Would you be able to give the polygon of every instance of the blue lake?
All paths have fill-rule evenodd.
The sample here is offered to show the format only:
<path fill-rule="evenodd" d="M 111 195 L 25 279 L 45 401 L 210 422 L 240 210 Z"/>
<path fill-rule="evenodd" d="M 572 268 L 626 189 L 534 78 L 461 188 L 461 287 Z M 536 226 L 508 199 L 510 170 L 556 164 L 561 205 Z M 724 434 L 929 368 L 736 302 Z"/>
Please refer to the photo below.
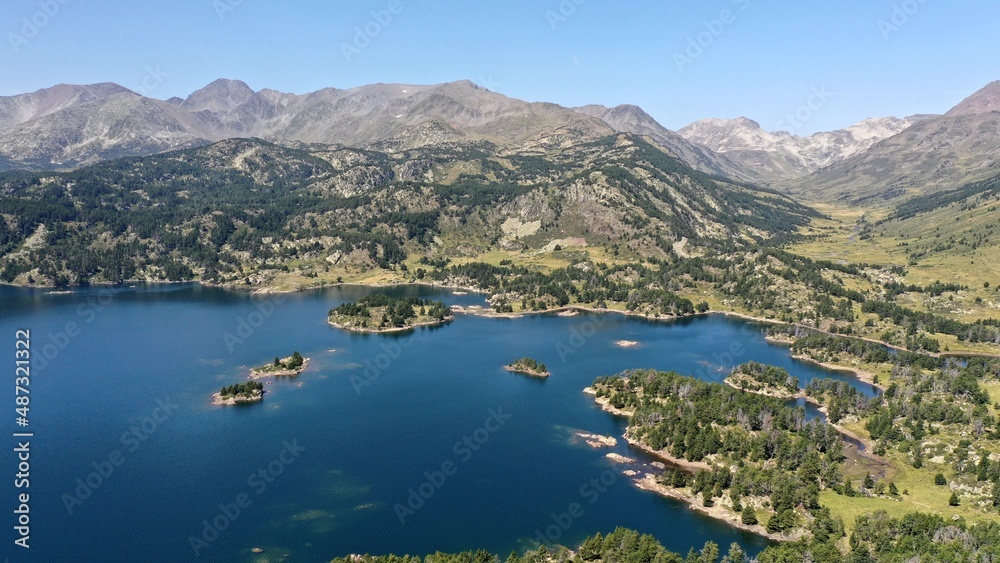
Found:
<path fill-rule="evenodd" d="M 713 316 L 660 324 L 617 315 L 536 315 L 513 320 L 464 316 L 445 326 L 388 336 L 348 334 L 328 326 L 326 310 L 376 290 L 348 286 L 282 296 L 262 296 L 185 284 L 88 289 L 62 294 L 0 286 L 0 329 L 9 365 L 0 404 L 6 404 L 8 432 L 31 431 L 30 550 L 14 548 L 16 440 L 10 436 L 0 468 L 5 484 L 0 490 L 6 538 L 3 554 L 13 561 L 216 561 L 320 561 L 351 553 L 423 553 L 483 548 L 504 555 L 536 546 L 539 540 L 575 546 L 587 535 L 624 526 L 653 534 L 669 548 L 685 553 L 711 539 L 724 548 L 734 541 L 755 553 L 768 544 L 761 538 L 732 529 L 685 508 L 681 503 L 639 490 L 605 455 L 612 451 L 649 463 L 651 459 L 620 441 L 614 449 L 593 449 L 574 437 L 578 430 L 621 437 L 627 422 L 602 412 L 582 390 L 597 377 L 633 368 L 658 368 L 720 382 L 733 365 L 751 360 L 785 367 L 804 384 L 815 377 L 844 379 L 871 393 L 871 386 L 790 358 L 788 348 L 769 345 L 756 324 Z M 312 361 L 300 377 L 267 384 L 264 403 L 242 407 L 212 407 L 209 399 L 220 387 L 245 380 L 248 369 L 297 350 Z M 15 426 L 13 376 L 15 331 L 31 330 L 33 359 L 28 429 Z M 443 299 L 450 304 L 483 304 L 482 296 L 409 285 L 381 291 Z M 523 355 L 546 362 L 553 376 L 541 381 L 508 373 L 500 367 Z M 617 340 L 638 341 L 633 349 L 615 346 Z"/>

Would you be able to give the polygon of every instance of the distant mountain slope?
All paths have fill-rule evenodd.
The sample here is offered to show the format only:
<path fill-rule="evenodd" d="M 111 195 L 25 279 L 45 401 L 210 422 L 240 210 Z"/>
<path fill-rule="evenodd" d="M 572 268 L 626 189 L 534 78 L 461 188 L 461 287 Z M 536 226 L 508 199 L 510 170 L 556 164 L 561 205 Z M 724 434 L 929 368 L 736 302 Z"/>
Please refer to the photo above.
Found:
<path fill-rule="evenodd" d="M 219 79 L 181 100 L 160 101 L 141 97 L 116 85 L 59 86 L 28 95 L 0 98 L 0 163 L 31 168 L 70 168 L 122 155 L 143 155 L 216 141 L 224 138 L 259 137 L 281 142 L 314 143 L 360 147 L 389 142 L 381 148 L 396 150 L 459 140 L 487 140 L 501 145 L 522 142 L 559 128 L 576 141 L 599 138 L 615 130 L 599 119 L 550 103 L 530 103 L 500 95 L 465 81 L 427 86 L 378 84 L 345 90 L 327 89 L 299 96 L 270 90 L 254 91 L 242 81 Z"/>
<path fill-rule="evenodd" d="M 197 117 L 169 103 L 142 97 L 128 90 L 112 95 L 75 103 L 24 122 L 0 133 L 0 158 L 17 165 L 32 168 L 71 168 L 117 157 L 139 154 L 150 154 L 183 147 L 197 146 L 220 138 Z"/>
<path fill-rule="evenodd" d="M 951 116 L 988 113 L 989 112 L 1000 111 L 1000 81 L 993 81 L 955 106 L 944 115 Z"/>
<path fill-rule="evenodd" d="M 1000 175 L 1000 82 L 993 82 L 970 96 L 943 115 L 925 118 L 899 133 L 875 144 L 865 151 L 816 171 L 808 176 L 782 184 L 782 189 L 810 201 L 837 202 L 850 205 L 884 206 L 899 203 L 907 198 L 957 188 L 966 184 Z"/>
<path fill-rule="evenodd" d="M 290 145 L 336 145 L 392 151 L 451 142 L 487 141 L 497 145 L 529 144 L 560 130 L 560 143 L 572 143 L 599 138 L 617 131 L 647 136 L 699 171 L 752 182 L 763 177 L 664 128 L 638 106 L 565 108 L 552 103 L 530 103 L 504 96 L 466 81 L 432 85 L 377 84 L 348 89 L 327 88 L 304 94 L 291 94 L 266 89 L 255 91 L 239 80 L 218 79 L 182 99 L 134 101 L 116 95 L 126 93 L 139 96 L 117 85 L 59 86 L 29 94 L 0 99 L 0 168 L 69 169 L 117 156 L 150 154 L 213 142 L 227 138 L 259 138 Z"/>
<path fill-rule="evenodd" d="M 696 169 L 705 172 L 743 180 L 758 180 L 764 178 L 754 169 L 738 165 L 732 162 L 724 155 L 716 153 L 704 146 L 690 142 L 681 135 L 664 127 L 638 106 L 632 105 L 621 105 L 610 108 L 599 105 L 586 105 L 573 110 L 601 119 L 617 131 L 648 137 L 661 146 L 669 150 L 676 156 Z"/>
<path fill-rule="evenodd" d="M 717 119 L 706 119 L 690 124 L 677 132 L 688 140 L 705 146 L 734 162 L 742 169 L 756 171 L 761 179 L 771 182 L 798 178 L 862 152 L 883 139 L 890 137 L 923 120 L 926 116 L 912 116 L 901 119 L 892 117 L 868 119 L 845 129 L 829 132 L 820 132 L 808 137 L 800 137 L 784 131 L 767 132 L 756 122 L 743 117 L 731 120 Z"/>
<path fill-rule="evenodd" d="M 72 106 L 109 97 L 115 94 L 130 91 L 125 88 L 113 83 L 102 83 L 85 86 L 79 86 L 62 84 L 31 93 L 7 97 L 0 97 L 0 132 L 8 130 L 16 126 L 34 119 L 46 116 Z"/>

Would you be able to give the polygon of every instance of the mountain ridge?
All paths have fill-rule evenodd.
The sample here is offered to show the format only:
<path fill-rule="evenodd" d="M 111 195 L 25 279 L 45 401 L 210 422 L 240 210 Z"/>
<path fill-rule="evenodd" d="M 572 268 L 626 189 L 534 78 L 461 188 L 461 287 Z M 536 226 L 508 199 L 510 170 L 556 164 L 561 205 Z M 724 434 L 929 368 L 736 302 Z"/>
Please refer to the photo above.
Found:
<path fill-rule="evenodd" d="M 804 199 L 854 205 L 880 206 L 897 203 L 907 198 L 960 187 L 965 184 L 989 178 L 1000 173 L 1000 111 L 989 110 L 990 97 L 1000 90 L 1000 83 L 994 83 L 960 103 L 944 115 L 931 116 L 916 123 L 897 134 L 872 145 L 869 149 L 815 171 L 808 175 L 782 184 L 783 189 Z"/>
<path fill-rule="evenodd" d="M 870 118 L 839 130 L 816 133 L 805 138 L 782 130 L 770 132 L 763 129 L 757 122 L 745 117 L 730 119 L 709 118 L 697 121 L 678 130 L 678 134 L 690 141 L 707 147 L 719 154 L 727 157 L 745 169 L 758 169 L 763 179 L 771 183 L 799 178 L 865 151 L 875 144 L 899 133 L 929 116 L 916 115 L 903 118 Z"/>
<path fill-rule="evenodd" d="M 467 80 L 427 85 L 380 83 L 344 89 L 326 88 L 300 95 L 265 88 L 256 91 L 240 80 L 219 78 L 183 98 L 175 97 L 165 100 L 147 99 L 123 87 L 109 83 L 79 86 L 61 85 L 24 95 L 0 99 L 0 168 L 70 169 L 121 156 L 139 156 L 210 143 L 226 138 L 257 137 L 280 143 L 405 149 L 444 142 L 485 140 L 502 146 L 533 141 L 553 131 L 562 131 L 563 143 L 591 141 L 617 131 L 644 135 L 701 171 L 742 180 L 758 180 L 757 176 L 707 148 L 693 144 L 663 126 L 638 106 L 568 108 L 548 102 L 528 102 L 498 94 Z M 142 103 L 114 95 L 127 93 L 149 101 Z"/>

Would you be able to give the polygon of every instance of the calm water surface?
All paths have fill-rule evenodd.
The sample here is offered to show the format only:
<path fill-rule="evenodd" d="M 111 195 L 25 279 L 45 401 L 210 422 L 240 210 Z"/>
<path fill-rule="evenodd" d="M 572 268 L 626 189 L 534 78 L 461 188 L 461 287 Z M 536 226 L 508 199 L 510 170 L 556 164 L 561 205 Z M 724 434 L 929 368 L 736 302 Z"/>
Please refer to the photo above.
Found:
<path fill-rule="evenodd" d="M 15 330 L 31 329 L 34 362 L 31 389 L 31 549 L 15 551 L 12 511 L 15 506 L 13 437 L 8 437 L 0 493 L 6 515 L 4 555 L 15 561 L 183 561 L 197 558 L 208 561 L 320 561 L 351 553 L 424 553 L 482 548 L 503 554 L 532 547 L 540 540 L 574 546 L 588 535 L 624 526 L 653 534 L 669 548 L 685 553 L 711 539 L 725 548 L 735 540 L 754 553 L 768 544 L 760 538 L 729 528 L 686 509 L 681 503 L 638 490 L 605 455 L 611 450 L 647 463 L 652 460 L 625 445 L 596 451 L 574 437 L 578 430 L 620 437 L 627 423 L 602 412 L 582 390 L 599 376 L 642 367 L 672 370 L 719 382 L 734 364 L 752 360 L 785 367 L 804 384 L 816 377 L 844 379 L 871 393 L 868 385 L 790 358 L 787 349 L 766 344 L 758 325 L 714 316 L 671 323 L 649 322 L 615 315 L 531 316 L 515 320 L 461 316 L 449 325 L 395 336 L 349 335 L 326 325 L 327 309 L 373 292 L 370 288 L 350 287 L 272 297 L 180 284 L 111 289 L 91 288 L 64 294 L 0 286 L 0 331 L 9 371 L 0 404 L 8 404 L 5 427 L 15 433 L 13 369 Z M 209 397 L 222 386 L 245 380 L 248 368 L 295 350 L 312 359 L 310 368 L 296 379 L 273 382 L 262 404 L 236 408 L 211 407 Z M 547 381 L 507 374 L 500 366 L 525 355 L 546 363 L 553 374 Z M 482 297 L 423 287 L 401 287 L 389 292 L 443 299 L 450 304 L 482 304 Z M 616 340 L 639 341 L 635 348 L 617 348 Z"/>

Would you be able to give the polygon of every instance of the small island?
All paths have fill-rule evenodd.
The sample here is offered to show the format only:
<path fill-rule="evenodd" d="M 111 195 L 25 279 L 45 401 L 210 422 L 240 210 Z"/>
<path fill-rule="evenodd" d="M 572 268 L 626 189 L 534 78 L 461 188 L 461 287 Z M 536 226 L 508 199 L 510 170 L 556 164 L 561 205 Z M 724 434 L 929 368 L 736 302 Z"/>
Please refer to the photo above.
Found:
<path fill-rule="evenodd" d="M 212 405 L 231 405 L 244 404 L 263 400 L 263 384 L 255 381 L 245 382 L 223 387 L 219 393 L 215 393 L 212 398 Z"/>
<path fill-rule="evenodd" d="M 251 380 L 266 377 L 277 377 L 286 376 L 295 377 L 307 367 L 309 359 L 305 358 L 296 350 L 291 356 L 284 358 L 275 357 L 274 362 L 252 369 L 250 375 Z"/>
<path fill-rule="evenodd" d="M 503 368 L 508 371 L 533 377 L 546 378 L 551 375 L 544 363 L 540 363 L 531 358 L 521 358 Z"/>
<path fill-rule="evenodd" d="M 724 380 L 725 384 L 735 389 L 755 393 L 761 395 L 785 399 L 791 399 L 804 396 L 803 392 L 798 388 L 798 378 L 792 376 L 784 369 L 755 362 L 748 362 L 734 368 L 731 374 Z"/>
<path fill-rule="evenodd" d="M 408 330 L 421 326 L 431 326 L 443 324 L 453 320 L 452 310 L 441 301 L 433 301 L 412 297 L 397 298 L 381 294 L 373 294 L 353 303 L 346 303 L 329 311 L 328 322 L 335 327 L 345 330 L 358 332 L 377 333 L 395 332 Z"/>

